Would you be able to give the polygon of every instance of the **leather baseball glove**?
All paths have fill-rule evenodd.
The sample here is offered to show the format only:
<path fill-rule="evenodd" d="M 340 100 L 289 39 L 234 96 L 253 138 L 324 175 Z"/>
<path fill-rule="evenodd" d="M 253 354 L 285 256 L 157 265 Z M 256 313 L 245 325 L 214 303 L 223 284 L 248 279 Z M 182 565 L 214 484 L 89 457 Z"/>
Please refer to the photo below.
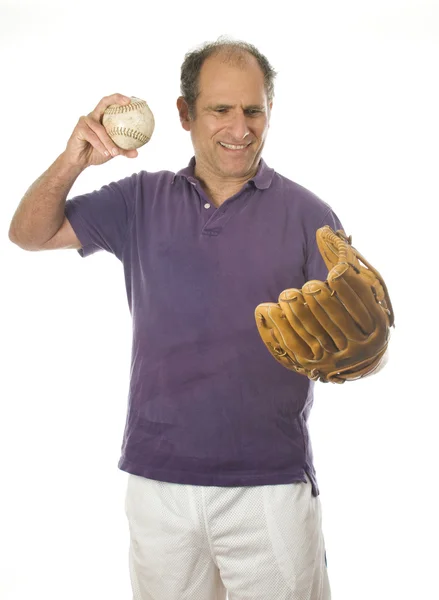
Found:
<path fill-rule="evenodd" d="M 341 383 L 370 375 L 379 368 L 390 339 L 390 327 L 394 326 L 394 314 L 385 282 L 381 276 L 351 244 L 352 236 L 347 237 L 343 230 L 334 231 L 327 225 L 316 231 L 318 248 L 329 271 L 327 281 L 310 280 L 300 290 L 293 288 L 282 291 L 277 303 L 261 303 L 255 310 L 256 323 L 261 336 L 271 354 L 284 366 L 314 380 L 325 382 Z"/>

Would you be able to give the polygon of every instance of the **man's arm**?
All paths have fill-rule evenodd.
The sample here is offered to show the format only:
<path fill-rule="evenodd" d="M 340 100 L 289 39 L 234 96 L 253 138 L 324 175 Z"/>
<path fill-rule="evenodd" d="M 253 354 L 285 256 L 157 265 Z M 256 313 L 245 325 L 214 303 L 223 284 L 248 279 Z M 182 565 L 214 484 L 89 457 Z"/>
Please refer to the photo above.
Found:
<path fill-rule="evenodd" d="M 118 154 L 133 158 L 138 155 L 136 150 L 123 150 L 116 146 L 107 133 L 101 122 L 105 109 L 111 104 L 128 104 L 131 99 L 118 93 L 103 98 L 89 115 L 80 118 L 67 144 L 66 150 L 58 157 L 48 170 L 36 180 L 23 197 L 11 221 L 8 239 L 25 250 L 36 250 L 66 248 L 81 248 L 81 244 L 64 214 L 66 198 L 76 179 L 88 166 L 103 164 Z"/>
<path fill-rule="evenodd" d="M 63 247 L 80 248 L 81 244 L 70 225 L 66 226 L 64 220 L 68 222 L 64 215 L 64 209 L 67 196 L 75 181 L 84 169 L 77 165 L 68 163 L 68 157 L 63 153 L 56 160 L 47 171 L 36 180 L 25 194 L 18 207 L 11 222 L 9 233 L 9 239 L 21 248 L 28 250 L 40 250 L 63 229 L 63 233 L 58 240 L 59 244 L 53 245 L 52 249 Z"/>

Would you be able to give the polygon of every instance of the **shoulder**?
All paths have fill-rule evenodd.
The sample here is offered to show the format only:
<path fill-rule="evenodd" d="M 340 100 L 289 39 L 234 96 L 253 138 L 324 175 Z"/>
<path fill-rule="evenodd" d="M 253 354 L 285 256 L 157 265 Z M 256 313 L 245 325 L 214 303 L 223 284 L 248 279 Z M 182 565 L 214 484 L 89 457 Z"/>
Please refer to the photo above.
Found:
<path fill-rule="evenodd" d="M 313 216 L 323 216 L 332 210 L 331 206 L 316 194 L 302 185 L 284 176 L 276 171 L 273 178 L 273 188 L 276 192 L 280 192 L 285 202 L 304 213 Z"/>
<path fill-rule="evenodd" d="M 300 184 L 276 172 L 275 171 L 272 183 L 272 198 L 280 198 L 284 213 L 304 232 L 306 238 L 310 240 L 315 240 L 315 233 L 317 229 L 325 225 L 329 225 L 334 230 L 343 229 L 343 225 L 331 205 L 312 191 Z"/>
<path fill-rule="evenodd" d="M 120 180 L 110 183 L 107 187 L 112 191 L 118 193 L 139 208 L 141 206 L 150 206 L 155 205 L 156 201 L 172 194 L 173 187 L 172 182 L 175 174 L 168 170 L 153 171 L 141 170 Z"/>
<path fill-rule="evenodd" d="M 151 171 L 141 170 L 117 182 L 118 184 L 146 188 L 155 188 L 159 186 L 164 186 L 171 185 L 175 174 L 173 172 L 165 170 L 157 171 Z"/>

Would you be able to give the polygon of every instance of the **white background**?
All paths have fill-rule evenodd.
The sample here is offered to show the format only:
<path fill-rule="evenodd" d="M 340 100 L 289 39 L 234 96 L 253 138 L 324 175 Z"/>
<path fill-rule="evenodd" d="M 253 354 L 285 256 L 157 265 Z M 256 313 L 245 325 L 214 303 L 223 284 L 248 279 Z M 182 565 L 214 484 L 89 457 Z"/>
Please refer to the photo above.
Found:
<path fill-rule="evenodd" d="M 330 580 L 334 600 L 438 599 L 438 507 L 437 312 L 438 127 L 439 4 L 425 0 L 242 2 L 151 2 L 2 0 L 0 4 L 1 66 L 1 280 L 0 527 L 0 596 L 2 600 L 131 599 L 128 569 L 128 527 L 123 509 L 127 474 L 117 469 L 125 421 L 130 362 L 131 326 L 121 263 L 112 255 L 101 252 L 85 260 L 72 250 L 32 253 L 21 250 L 8 241 L 9 222 L 25 190 L 61 154 L 80 115 L 90 112 L 103 96 L 116 92 L 146 98 L 155 116 L 156 128 L 151 142 L 132 160 L 121 157 L 82 173 L 68 197 L 95 189 L 140 170 L 179 170 L 192 156 L 191 136 L 180 127 L 176 106 L 183 55 L 203 42 L 225 34 L 256 44 L 279 73 L 269 135 L 264 153 L 265 161 L 280 173 L 309 188 L 332 206 L 356 246 L 386 279 L 396 314 L 388 366 L 374 377 L 343 385 L 317 384 L 310 426 L 320 487 Z"/>

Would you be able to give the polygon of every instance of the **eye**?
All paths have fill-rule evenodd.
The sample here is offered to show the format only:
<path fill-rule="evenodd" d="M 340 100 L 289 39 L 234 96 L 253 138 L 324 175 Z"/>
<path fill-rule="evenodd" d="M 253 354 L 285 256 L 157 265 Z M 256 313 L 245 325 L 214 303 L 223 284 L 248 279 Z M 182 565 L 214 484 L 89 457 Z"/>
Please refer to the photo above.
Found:
<path fill-rule="evenodd" d="M 264 112 L 259 109 L 249 109 L 244 112 L 250 116 L 255 116 Z M 215 109 L 215 112 L 222 114 L 225 114 L 230 109 L 222 107 L 220 108 Z"/>

